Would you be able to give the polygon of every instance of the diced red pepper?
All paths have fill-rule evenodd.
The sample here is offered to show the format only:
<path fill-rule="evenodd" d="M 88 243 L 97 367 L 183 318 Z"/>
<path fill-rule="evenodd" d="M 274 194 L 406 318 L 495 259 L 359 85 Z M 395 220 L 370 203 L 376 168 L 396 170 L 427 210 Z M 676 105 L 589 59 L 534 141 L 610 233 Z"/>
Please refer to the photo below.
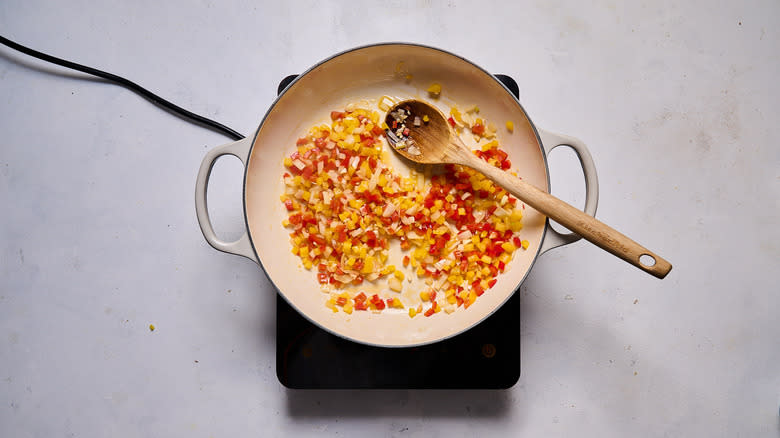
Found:
<path fill-rule="evenodd" d="M 379 310 L 384 310 L 386 306 L 384 301 L 376 294 L 375 294 L 371 297 L 370 302 Z"/>
<path fill-rule="evenodd" d="M 452 128 L 456 126 L 456 124 L 455 120 L 451 117 L 450 117 L 447 119 Z"/>
<path fill-rule="evenodd" d="M 338 120 L 344 118 L 345 114 L 344 112 L 334 111 L 333 110 L 330 114 L 331 119 L 335 121 L 336 120 Z"/>
<path fill-rule="evenodd" d="M 285 199 L 284 204 L 287 211 L 292 211 L 294 210 L 293 201 L 290 199 Z"/>
<path fill-rule="evenodd" d="M 377 245 L 377 238 L 376 233 L 372 230 L 370 230 L 365 233 L 366 239 L 366 245 L 370 247 L 371 248 L 375 248 Z"/>
<path fill-rule="evenodd" d="M 473 125 L 471 129 L 472 133 L 476 135 L 480 135 L 484 134 L 485 130 L 485 126 L 481 124 L 477 123 L 478 124 Z"/>

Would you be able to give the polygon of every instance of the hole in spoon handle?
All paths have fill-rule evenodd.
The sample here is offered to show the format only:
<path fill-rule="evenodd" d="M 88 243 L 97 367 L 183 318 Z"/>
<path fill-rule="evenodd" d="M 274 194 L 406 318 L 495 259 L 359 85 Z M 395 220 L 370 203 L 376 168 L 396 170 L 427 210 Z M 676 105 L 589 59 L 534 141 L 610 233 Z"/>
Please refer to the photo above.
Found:
<path fill-rule="evenodd" d="M 639 259 L 639 261 L 642 265 L 646 267 L 650 267 L 655 266 L 656 262 L 655 258 L 651 255 L 647 254 L 642 254 Z"/>

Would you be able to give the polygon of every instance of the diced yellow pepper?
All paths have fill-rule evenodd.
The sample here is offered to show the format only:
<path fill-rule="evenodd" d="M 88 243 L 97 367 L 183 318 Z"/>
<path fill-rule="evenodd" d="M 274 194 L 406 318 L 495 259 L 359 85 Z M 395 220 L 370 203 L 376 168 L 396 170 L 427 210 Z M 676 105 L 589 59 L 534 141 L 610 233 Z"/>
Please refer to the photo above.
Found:
<path fill-rule="evenodd" d="M 511 121 L 507 121 L 506 124 L 506 128 L 510 133 L 513 132 L 514 128 L 514 123 Z"/>
<path fill-rule="evenodd" d="M 410 307 L 408 312 L 409 316 L 413 318 L 417 313 L 416 309 L 411 307 Z"/>
<path fill-rule="evenodd" d="M 456 108 L 458 107 L 451 107 L 451 114 L 453 118 L 453 119 L 462 124 L 463 122 L 463 120 L 460 111 Z"/>
<path fill-rule="evenodd" d="M 427 90 L 430 94 L 434 95 L 438 95 L 440 94 L 442 90 L 442 86 L 438 83 L 434 83 L 429 86 Z"/>
<path fill-rule="evenodd" d="M 420 299 L 423 301 L 428 301 L 430 300 L 430 296 L 428 292 L 426 291 L 422 291 L 424 292 L 420 292 Z"/>
<path fill-rule="evenodd" d="M 482 145 L 481 149 L 484 151 L 489 151 L 487 150 L 493 149 L 498 147 L 498 142 L 495 140 L 494 140 Z"/>
<path fill-rule="evenodd" d="M 361 273 L 365 274 L 369 274 L 373 272 L 374 270 L 374 258 L 375 257 L 369 256 L 365 258 L 365 259 L 363 267 L 361 271 Z"/>

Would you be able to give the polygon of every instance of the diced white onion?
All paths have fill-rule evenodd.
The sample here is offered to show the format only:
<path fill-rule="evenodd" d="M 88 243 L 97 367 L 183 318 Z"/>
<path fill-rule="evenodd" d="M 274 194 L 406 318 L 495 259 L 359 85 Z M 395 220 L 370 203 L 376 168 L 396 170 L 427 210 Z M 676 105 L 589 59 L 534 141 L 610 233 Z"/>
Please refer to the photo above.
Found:
<path fill-rule="evenodd" d="M 457 235 L 457 236 L 459 240 L 467 240 L 471 239 L 472 235 L 473 235 L 471 231 L 470 230 L 466 230 Z"/>
<path fill-rule="evenodd" d="M 383 217 L 389 217 L 393 215 L 397 209 L 397 208 L 393 203 L 389 202 L 388 202 L 383 212 Z"/>
<path fill-rule="evenodd" d="M 509 213 L 509 212 L 503 208 L 501 207 L 497 207 L 493 214 L 497 217 L 504 217 L 510 214 Z"/>
<path fill-rule="evenodd" d="M 358 167 L 358 165 L 360 161 L 360 156 L 354 156 L 350 159 L 349 166 L 355 169 L 359 168 Z"/>

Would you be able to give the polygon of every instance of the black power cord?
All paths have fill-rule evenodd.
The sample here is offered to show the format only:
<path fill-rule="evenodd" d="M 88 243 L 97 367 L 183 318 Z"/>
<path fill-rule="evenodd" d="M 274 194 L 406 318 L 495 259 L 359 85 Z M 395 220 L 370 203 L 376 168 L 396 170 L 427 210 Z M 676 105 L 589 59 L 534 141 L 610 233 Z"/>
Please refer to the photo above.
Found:
<path fill-rule="evenodd" d="M 215 121 L 191 112 L 172 103 L 158 96 L 135 83 L 122 77 L 86 66 L 52 56 L 29 48 L 19 44 L 0 35 L 0 43 L 33 57 L 55 64 L 105 79 L 122 86 L 144 97 L 153 103 L 165 109 L 223 134 L 234 140 L 244 139 L 243 135 L 232 129 Z"/>

